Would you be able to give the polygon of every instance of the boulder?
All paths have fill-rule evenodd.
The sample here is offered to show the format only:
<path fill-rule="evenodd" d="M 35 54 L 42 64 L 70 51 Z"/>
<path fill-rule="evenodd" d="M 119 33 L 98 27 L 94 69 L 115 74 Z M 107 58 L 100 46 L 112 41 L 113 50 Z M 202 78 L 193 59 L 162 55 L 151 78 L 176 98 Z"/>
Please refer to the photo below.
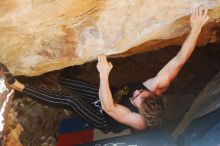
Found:
<path fill-rule="evenodd" d="M 180 45 L 184 39 L 189 30 L 189 22 L 188 16 L 198 5 L 205 4 L 209 9 L 210 21 L 204 28 L 198 41 L 198 45 L 203 45 L 214 42 L 218 42 L 220 37 L 220 0 L 205 0 L 201 1 L 195 0 L 156 0 L 127 0 L 69 0 L 57 1 L 53 0 L 1 0 L 0 5 L 0 61 L 6 64 L 10 69 L 13 74 L 18 75 L 34 76 L 42 74 L 49 71 L 56 70 L 69 66 L 81 64 L 95 59 L 98 54 L 103 53 L 117 57 L 126 56 L 164 47 L 172 45 Z"/>

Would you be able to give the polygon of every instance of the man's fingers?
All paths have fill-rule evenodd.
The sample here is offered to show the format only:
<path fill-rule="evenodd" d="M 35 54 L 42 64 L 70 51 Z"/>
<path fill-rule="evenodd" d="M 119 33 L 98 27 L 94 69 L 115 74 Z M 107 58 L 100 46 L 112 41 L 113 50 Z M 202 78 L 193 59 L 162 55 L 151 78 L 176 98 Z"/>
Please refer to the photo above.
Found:
<path fill-rule="evenodd" d="M 103 61 L 102 60 L 102 54 L 99 54 L 98 57 L 99 62 Z"/>
<path fill-rule="evenodd" d="M 103 54 L 103 58 L 105 62 L 107 62 L 107 58 L 106 55 Z"/>
<path fill-rule="evenodd" d="M 102 54 L 100 56 L 100 61 L 103 62 L 107 62 L 107 60 L 106 55 Z"/>
<path fill-rule="evenodd" d="M 112 68 L 113 66 L 111 62 L 108 62 L 110 67 Z"/>
<path fill-rule="evenodd" d="M 103 54 L 101 54 L 101 62 L 105 61 L 104 60 Z"/>
<path fill-rule="evenodd" d="M 204 16 L 206 18 L 208 14 L 208 10 L 205 6 L 204 8 L 203 18 Z"/>
<path fill-rule="evenodd" d="M 203 16 L 203 9 L 204 11 L 203 6 L 200 6 L 199 9 L 198 15 L 199 17 Z"/>
<path fill-rule="evenodd" d="M 193 20 L 191 19 L 195 19 L 197 11 L 195 10 L 194 10 L 191 15 L 190 19 Z"/>
<path fill-rule="evenodd" d="M 98 57 L 98 62 L 102 62 L 103 61 L 103 57 L 102 54 L 99 54 Z"/>
<path fill-rule="evenodd" d="M 98 62 L 101 63 L 107 63 L 108 62 L 107 59 L 106 55 L 102 54 L 98 55 L 97 59 L 98 57 Z"/>
<path fill-rule="evenodd" d="M 202 18 L 204 23 L 203 26 L 209 19 L 208 12 L 208 8 L 205 6 L 203 6 L 202 12 L 203 10 Z"/>
<path fill-rule="evenodd" d="M 100 55 L 97 56 L 98 62 L 102 61 L 100 59 Z"/>
<path fill-rule="evenodd" d="M 100 58 L 100 62 L 103 62 L 102 55 L 101 53 Z"/>
<path fill-rule="evenodd" d="M 204 25 L 208 22 L 209 18 L 209 16 L 206 16 L 204 19 L 203 25 Z"/>
<path fill-rule="evenodd" d="M 202 5 L 198 7 L 193 11 L 192 16 L 195 17 L 203 17 L 205 19 L 208 14 L 208 10 L 206 6 L 204 5 Z"/>
<path fill-rule="evenodd" d="M 205 18 L 206 22 L 209 20 L 209 16 L 205 16 L 207 17 Z"/>
<path fill-rule="evenodd" d="M 200 12 L 200 5 L 196 10 L 196 17 L 198 17 Z"/>

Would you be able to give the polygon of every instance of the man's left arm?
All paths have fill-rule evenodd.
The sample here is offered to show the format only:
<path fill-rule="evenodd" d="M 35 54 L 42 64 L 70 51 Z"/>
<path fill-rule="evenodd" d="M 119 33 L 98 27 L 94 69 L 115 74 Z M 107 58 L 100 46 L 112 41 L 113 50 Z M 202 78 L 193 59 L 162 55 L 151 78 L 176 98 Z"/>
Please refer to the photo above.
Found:
<path fill-rule="evenodd" d="M 156 77 L 153 78 L 143 83 L 146 85 L 153 84 L 155 90 L 157 90 L 158 94 L 162 94 L 168 87 L 171 82 L 177 75 L 183 66 L 189 58 L 193 52 L 194 51 L 197 40 L 202 28 L 209 18 L 207 14 L 207 10 L 204 6 L 200 6 L 194 11 L 193 12 L 190 18 L 191 31 L 190 32 L 183 44 L 180 50 L 177 55 L 166 64 L 159 72 Z"/>

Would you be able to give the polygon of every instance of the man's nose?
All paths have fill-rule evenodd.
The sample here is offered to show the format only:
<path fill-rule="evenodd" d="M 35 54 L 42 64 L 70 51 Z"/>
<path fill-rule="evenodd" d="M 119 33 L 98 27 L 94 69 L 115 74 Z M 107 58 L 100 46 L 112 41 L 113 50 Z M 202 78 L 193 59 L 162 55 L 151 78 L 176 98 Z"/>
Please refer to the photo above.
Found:
<path fill-rule="evenodd" d="M 141 92 L 139 90 L 135 90 L 134 95 L 136 96 Z"/>

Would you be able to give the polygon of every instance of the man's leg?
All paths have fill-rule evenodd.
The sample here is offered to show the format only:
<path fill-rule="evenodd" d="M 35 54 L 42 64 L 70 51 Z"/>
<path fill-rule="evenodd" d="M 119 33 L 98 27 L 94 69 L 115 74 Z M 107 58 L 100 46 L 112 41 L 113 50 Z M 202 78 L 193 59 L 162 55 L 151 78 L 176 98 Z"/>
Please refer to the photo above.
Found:
<path fill-rule="evenodd" d="M 59 84 L 63 85 L 64 86 L 73 90 L 78 94 L 82 96 L 82 98 L 86 101 L 94 102 L 98 100 L 99 100 L 98 94 L 99 88 L 99 86 L 97 85 L 91 84 L 91 83 L 76 79 L 72 79 L 66 78 L 62 76 L 59 76 L 58 79 Z"/>
<path fill-rule="evenodd" d="M 66 108 L 66 109 L 70 109 L 68 102 L 68 99 L 67 99 L 65 94 L 54 93 L 50 92 L 44 90 L 29 86 L 30 85 L 25 85 L 20 82 L 16 80 L 15 83 L 11 84 L 10 86 L 14 89 L 18 91 L 23 93 L 25 95 L 43 104 L 52 106 Z"/>
<path fill-rule="evenodd" d="M 100 102 L 94 104 L 90 102 L 91 103 L 85 102 L 84 101 L 84 100 L 79 99 L 69 96 L 71 104 L 71 106 L 72 110 L 76 112 L 76 113 L 98 129 L 103 130 L 105 133 L 108 128 L 108 123 L 107 118 L 101 107 L 101 106 Z"/>
<path fill-rule="evenodd" d="M 101 105 L 86 104 L 83 100 L 80 100 L 64 94 L 55 93 L 36 88 L 26 85 L 26 86 L 23 84 L 14 79 L 14 81 L 12 82 L 7 82 L 9 83 L 12 88 L 23 93 L 29 97 L 43 104 L 57 107 L 61 107 L 75 112 L 91 124 L 105 132 L 108 128 L 107 120 L 106 116 L 104 112 L 102 112 Z M 7 81 L 8 81 L 8 76 L 7 78 L 6 74 L 10 74 L 6 66 L 2 64 L 0 64 L 0 77 L 6 77 Z"/>
<path fill-rule="evenodd" d="M 82 100 L 63 94 L 55 93 L 44 90 L 38 88 L 32 87 L 28 85 L 24 85 L 21 83 L 17 81 L 15 83 L 11 85 L 11 87 L 21 92 L 25 95 L 43 104 L 50 106 L 58 107 L 67 109 L 75 112 L 89 123 L 102 130 L 106 130 L 107 128 L 108 127 L 106 118 L 104 114 L 101 109 L 101 105 L 99 104 L 95 105 L 86 103 Z"/>

